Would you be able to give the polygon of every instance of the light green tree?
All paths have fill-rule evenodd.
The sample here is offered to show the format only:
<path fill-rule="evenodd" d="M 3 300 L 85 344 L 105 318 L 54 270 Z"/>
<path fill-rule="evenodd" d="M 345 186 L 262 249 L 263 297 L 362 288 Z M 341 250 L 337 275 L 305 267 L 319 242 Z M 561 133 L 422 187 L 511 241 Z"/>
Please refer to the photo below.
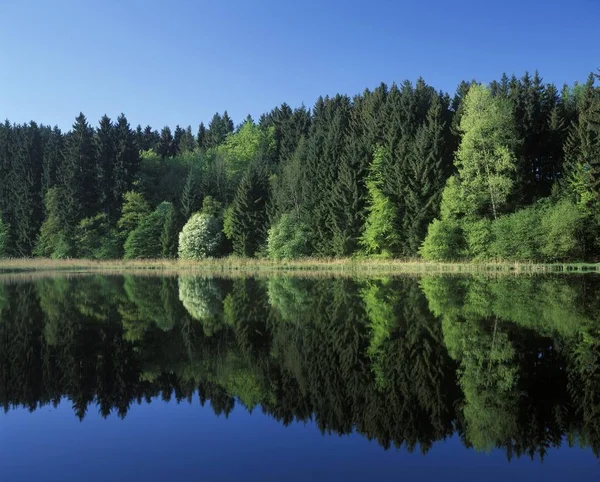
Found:
<path fill-rule="evenodd" d="M 201 259 L 217 255 L 221 242 L 221 225 L 214 217 L 206 213 L 195 213 L 184 226 L 179 235 L 178 255 L 180 259 Z"/>
<path fill-rule="evenodd" d="M 398 209 L 382 190 L 383 181 L 381 168 L 387 152 L 379 146 L 375 151 L 366 183 L 368 192 L 367 215 L 363 232 L 359 242 L 366 254 L 377 254 L 386 257 L 392 255 L 397 247 L 399 239 L 396 227 L 398 216 Z"/>
<path fill-rule="evenodd" d="M 514 182 L 513 178 L 516 171 L 514 148 L 516 141 L 515 124 L 510 104 L 500 98 L 493 97 L 491 91 L 485 86 L 473 85 L 465 98 L 464 111 L 460 124 L 462 139 L 455 158 L 459 184 L 461 188 L 456 192 L 464 196 L 464 205 L 468 212 L 464 214 L 485 215 L 490 211 L 495 220 L 504 207 L 513 188 Z"/>

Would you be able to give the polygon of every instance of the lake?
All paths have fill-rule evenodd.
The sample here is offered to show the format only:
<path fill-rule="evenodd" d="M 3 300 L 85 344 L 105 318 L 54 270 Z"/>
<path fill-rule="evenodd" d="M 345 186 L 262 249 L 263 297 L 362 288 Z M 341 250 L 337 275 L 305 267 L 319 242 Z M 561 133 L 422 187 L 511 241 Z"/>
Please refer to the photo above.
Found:
<path fill-rule="evenodd" d="M 600 480 L 600 277 L 596 275 L 566 275 L 406 276 L 389 278 L 269 277 L 206 278 L 201 276 L 65 275 L 47 277 L 33 274 L 0 277 L 0 404 L 0 481 L 243 480 L 261 481 L 406 480 Z"/>

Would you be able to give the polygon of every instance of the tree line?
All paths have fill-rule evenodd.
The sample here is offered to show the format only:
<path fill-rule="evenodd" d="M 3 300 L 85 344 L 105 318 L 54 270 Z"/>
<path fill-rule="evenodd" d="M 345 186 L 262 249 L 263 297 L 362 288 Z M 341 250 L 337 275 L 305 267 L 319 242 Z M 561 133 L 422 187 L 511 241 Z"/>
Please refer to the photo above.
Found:
<path fill-rule="evenodd" d="M 0 255 L 63 258 L 198 258 L 230 255 L 277 258 L 361 256 L 417 257 L 429 260 L 492 259 L 547 261 L 597 259 L 600 248 L 600 89 L 595 82 L 599 74 L 591 74 L 586 82 L 560 88 L 544 82 L 537 72 L 519 78 L 506 76 L 485 86 L 474 81 L 462 82 L 453 96 L 435 89 L 423 80 L 380 86 L 353 96 L 320 97 L 311 109 L 282 104 L 255 121 L 249 116 L 236 127 L 227 112 L 215 114 L 207 126 L 154 130 L 151 126 L 132 128 L 123 114 L 115 122 L 105 115 L 94 128 L 81 113 L 69 132 L 37 124 L 0 124 Z"/>
<path fill-rule="evenodd" d="M 18 405 L 33 410 L 69 398 L 76 416 L 83 419 L 89 410 L 125 417 L 134 403 L 150 403 L 153 398 L 189 400 L 198 393 L 201 404 L 209 403 L 217 415 L 227 415 L 236 407 L 249 410 L 260 409 L 282 423 L 313 420 L 324 433 L 348 434 L 357 432 L 387 448 L 394 446 L 426 451 L 435 443 L 457 433 L 465 446 L 484 451 L 500 447 L 508 456 L 544 457 L 549 448 L 578 443 L 600 454 L 600 348 L 598 279 L 586 277 L 464 277 L 385 278 L 379 279 L 312 279 L 287 277 L 222 279 L 196 277 L 87 276 L 38 280 L 0 286 L 0 405 L 7 411 Z"/>

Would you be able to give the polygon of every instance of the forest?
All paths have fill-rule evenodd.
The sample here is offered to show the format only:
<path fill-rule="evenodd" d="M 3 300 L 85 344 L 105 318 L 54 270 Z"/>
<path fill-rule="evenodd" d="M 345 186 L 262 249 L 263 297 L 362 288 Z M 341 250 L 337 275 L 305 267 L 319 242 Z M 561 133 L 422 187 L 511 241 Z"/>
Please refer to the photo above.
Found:
<path fill-rule="evenodd" d="M 466 446 L 485 452 L 499 447 L 509 457 L 543 458 L 553 446 L 574 445 L 591 448 L 600 457 L 600 380 L 599 279 L 587 276 L 510 276 L 361 278 L 317 278 L 283 277 L 223 279 L 198 277 L 127 276 L 44 277 L 28 282 L 0 283 L 0 403 L 5 412 L 22 406 L 32 411 L 65 402 L 81 420 L 89 413 L 124 417 L 139 404 L 159 399 L 183 402 L 199 395 L 200 404 L 209 403 L 216 415 L 227 416 L 233 410 L 261 410 L 282 424 L 313 421 L 323 433 L 346 434 L 357 432 L 386 448 L 397 447 L 427 452 L 434 444 L 456 434 Z"/>
<path fill-rule="evenodd" d="M 427 261 L 506 260 L 541 262 L 597 261 L 600 250 L 600 73 L 591 74 L 585 82 L 560 87 L 545 82 L 537 72 L 519 77 L 506 75 L 486 85 L 473 81 L 462 81 L 453 95 L 437 90 L 422 79 L 377 87 L 353 96 L 341 95 L 319 97 L 311 109 L 283 104 L 253 120 L 250 116 L 236 126 L 226 111 L 197 127 L 132 127 L 123 113 L 115 121 L 104 115 L 95 128 L 81 112 L 69 132 L 34 122 L 23 124 L 0 123 L 0 257 L 25 257 L 111 259 L 201 258 L 231 256 L 275 259 L 366 257 L 423 259 Z"/>

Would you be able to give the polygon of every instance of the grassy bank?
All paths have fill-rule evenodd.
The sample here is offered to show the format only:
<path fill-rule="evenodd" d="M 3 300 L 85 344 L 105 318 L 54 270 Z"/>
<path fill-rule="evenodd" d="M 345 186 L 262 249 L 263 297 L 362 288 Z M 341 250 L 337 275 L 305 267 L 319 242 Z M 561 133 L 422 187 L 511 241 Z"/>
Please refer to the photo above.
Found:
<path fill-rule="evenodd" d="M 593 272 L 600 272 L 600 263 L 541 264 L 506 262 L 480 263 L 429 263 L 417 260 L 354 259 L 350 258 L 338 259 L 324 259 L 310 258 L 292 261 L 273 261 L 258 259 L 228 257 L 201 261 L 157 260 L 111 260 L 99 261 L 78 259 L 56 260 L 35 258 L 27 259 L 0 259 L 0 273 L 16 273 L 49 271 L 58 272 L 186 272 L 218 274 L 249 273 L 293 273 L 316 274 L 320 273 L 393 275 L 395 274 L 504 272 L 520 273 Z"/>

